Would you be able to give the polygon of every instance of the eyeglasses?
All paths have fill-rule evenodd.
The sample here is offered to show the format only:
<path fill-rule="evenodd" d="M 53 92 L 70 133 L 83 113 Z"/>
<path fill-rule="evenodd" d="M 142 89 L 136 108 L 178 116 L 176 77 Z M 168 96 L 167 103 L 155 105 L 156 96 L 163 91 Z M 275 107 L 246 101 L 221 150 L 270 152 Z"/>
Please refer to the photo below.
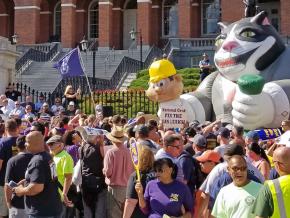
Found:
<path fill-rule="evenodd" d="M 243 172 L 247 170 L 247 166 L 244 166 L 240 167 L 231 167 L 229 168 L 235 172 L 238 172 L 239 171 Z"/>
<path fill-rule="evenodd" d="M 274 165 L 276 163 L 283 165 L 284 165 L 284 163 L 276 160 L 273 160 Z"/>

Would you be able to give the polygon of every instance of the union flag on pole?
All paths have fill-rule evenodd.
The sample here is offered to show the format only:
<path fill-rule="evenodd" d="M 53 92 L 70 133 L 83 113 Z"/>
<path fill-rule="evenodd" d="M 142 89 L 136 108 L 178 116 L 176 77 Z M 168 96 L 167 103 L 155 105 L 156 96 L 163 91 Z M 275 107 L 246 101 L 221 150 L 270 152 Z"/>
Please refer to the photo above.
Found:
<path fill-rule="evenodd" d="M 83 66 L 82 66 L 80 53 L 78 48 L 75 48 L 64 56 L 63 58 L 56 63 L 55 63 L 53 67 L 57 69 L 63 78 L 64 77 L 72 77 L 85 75 L 84 72 Z"/>

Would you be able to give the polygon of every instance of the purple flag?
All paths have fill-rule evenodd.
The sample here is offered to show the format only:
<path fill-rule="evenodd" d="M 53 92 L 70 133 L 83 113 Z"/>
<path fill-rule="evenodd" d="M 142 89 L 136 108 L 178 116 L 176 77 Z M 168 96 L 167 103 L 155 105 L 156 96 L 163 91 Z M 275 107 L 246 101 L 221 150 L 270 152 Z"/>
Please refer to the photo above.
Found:
<path fill-rule="evenodd" d="M 138 152 L 137 143 L 135 139 L 133 138 L 131 138 L 129 142 L 130 142 L 130 150 L 132 161 L 135 167 L 138 168 L 138 162 L 139 164 L 138 156 Z"/>
<path fill-rule="evenodd" d="M 60 73 L 62 77 L 71 77 L 84 75 L 84 71 L 80 61 L 80 57 L 79 50 L 78 48 L 75 48 L 67 54 L 60 60 L 56 63 L 55 63 L 53 67 L 57 69 Z"/>

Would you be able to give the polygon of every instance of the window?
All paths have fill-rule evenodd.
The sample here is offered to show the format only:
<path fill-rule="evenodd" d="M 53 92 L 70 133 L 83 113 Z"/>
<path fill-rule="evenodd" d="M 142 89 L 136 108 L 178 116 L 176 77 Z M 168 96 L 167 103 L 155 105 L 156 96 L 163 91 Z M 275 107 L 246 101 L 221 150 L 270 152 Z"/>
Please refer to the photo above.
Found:
<path fill-rule="evenodd" d="M 99 12 L 98 1 L 94 1 L 89 7 L 89 38 L 98 38 L 99 36 Z"/>
<path fill-rule="evenodd" d="M 220 15 L 221 8 L 220 10 L 220 0 L 203 0 L 201 9 L 202 11 L 202 33 L 205 35 L 211 35 L 219 33 L 219 28 L 217 24 L 220 20 L 221 16 Z"/>
<path fill-rule="evenodd" d="M 55 7 L 54 14 L 54 35 L 59 39 L 60 39 L 61 33 L 61 2 L 58 2 Z"/>
<path fill-rule="evenodd" d="M 163 24 L 162 26 L 163 30 L 162 32 L 164 37 L 177 37 L 178 35 L 178 7 L 177 0 L 164 0 L 163 3 L 162 14 L 163 20 Z"/>
<path fill-rule="evenodd" d="M 125 9 L 137 9 L 137 1 L 135 0 L 127 0 L 125 3 Z"/>

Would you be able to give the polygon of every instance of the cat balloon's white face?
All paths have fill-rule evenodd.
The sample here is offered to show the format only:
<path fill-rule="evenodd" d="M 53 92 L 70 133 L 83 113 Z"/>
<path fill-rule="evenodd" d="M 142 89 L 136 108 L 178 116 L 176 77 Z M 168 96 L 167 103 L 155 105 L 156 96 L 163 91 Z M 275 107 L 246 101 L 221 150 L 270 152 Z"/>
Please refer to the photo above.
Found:
<path fill-rule="evenodd" d="M 241 75 L 248 74 L 258 74 L 275 60 L 285 48 L 282 40 L 274 28 L 270 25 L 264 12 L 261 13 L 252 18 L 246 18 L 234 23 L 230 25 L 221 24 L 222 28 L 221 34 L 217 37 L 216 42 L 217 49 L 214 58 L 215 64 L 222 75 L 232 81 L 237 81 Z"/>

